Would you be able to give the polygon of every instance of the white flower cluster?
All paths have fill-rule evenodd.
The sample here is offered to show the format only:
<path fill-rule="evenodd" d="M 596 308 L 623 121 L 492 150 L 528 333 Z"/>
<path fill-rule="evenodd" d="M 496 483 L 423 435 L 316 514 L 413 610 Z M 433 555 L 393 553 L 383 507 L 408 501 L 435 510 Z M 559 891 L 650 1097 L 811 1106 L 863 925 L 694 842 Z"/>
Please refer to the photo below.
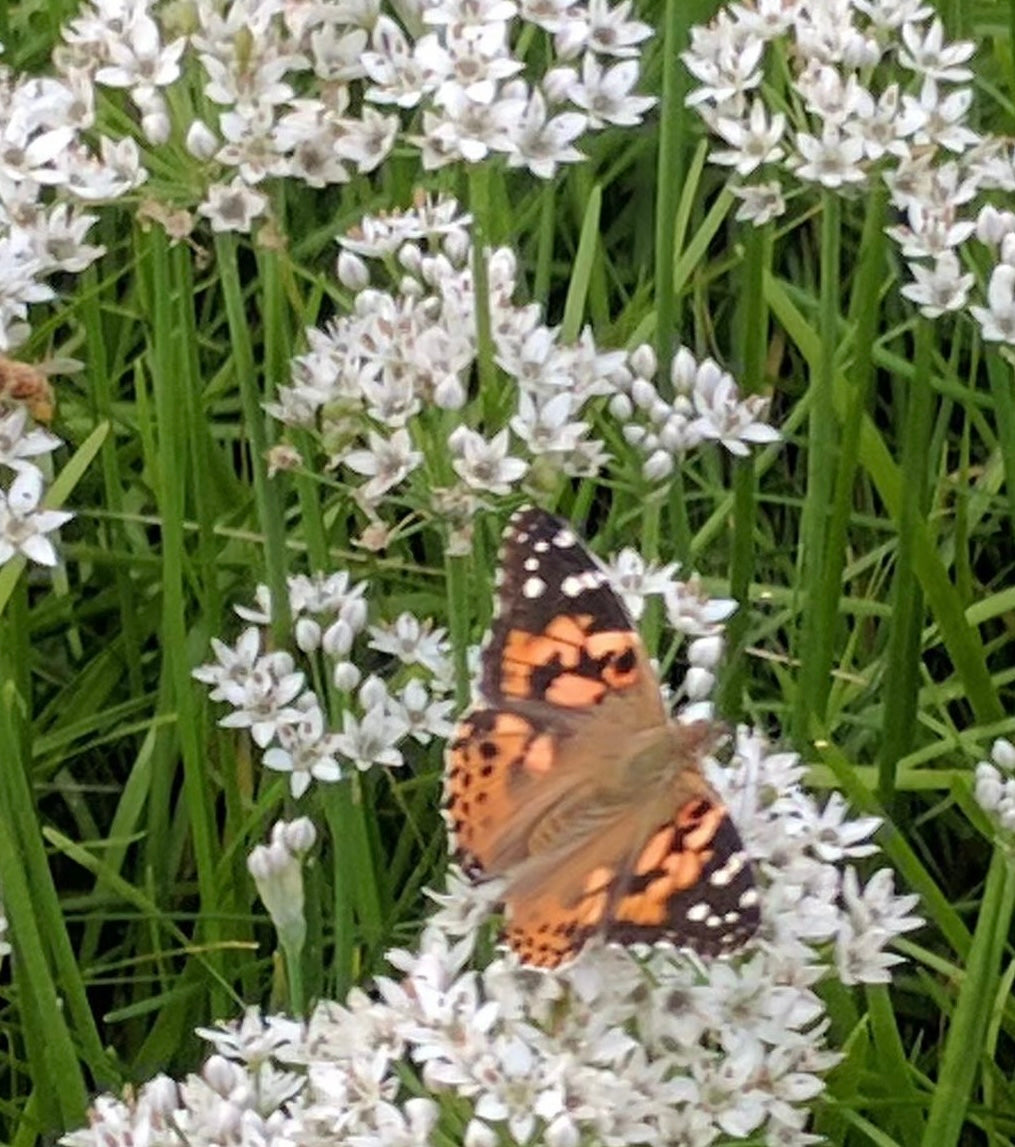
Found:
<path fill-rule="evenodd" d="M 347 182 L 354 173 L 370 173 L 386 159 L 403 130 L 400 114 L 419 108 L 405 143 L 418 146 L 427 169 L 456 161 L 477 162 L 493 152 L 545 179 L 561 165 L 583 158 L 574 145 L 586 131 L 637 124 L 653 100 L 632 94 L 639 77 L 638 46 L 652 30 L 630 17 L 631 3 L 511 0 L 414 0 L 396 5 L 397 16 L 382 10 L 380 0 L 329 0 L 291 3 L 286 0 L 200 0 L 186 7 L 149 0 L 90 0 L 64 30 L 64 42 L 54 55 L 58 66 L 81 97 L 77 114 L 91 116 L 96 86 L 124 91 L 136 110 L 145 141 L 159 148 L 177 131 L 205 170 L 206 193 L 199 209 L 218 231 L 247 231 L 269 211 L 268 178 L 292 178 L 318 188 Z M 514 53 L 537 32 L 549 34 L 552 49 L 541 56 L 540 75 L 532 76 L 532 62 Z M 190 87 L 195 71 L 212 116 L 174 123 L 174 114 L 196 102 Z M 49 134 L 34 144 L 44 161 L 61 162 L 72 128 L 64 139 Z"/>
<path fill-rule="evenodd" d="M 639 77 L 638 44 L 651 35 L 651 26 L 630 18 L 632 0 L 623 0 L 613 8 L 604 0 L 581 3 L 568 0 L 422 0 L 410 5 L 411 19 L 402 18 L 409 34 L 390 16 L 380 15 L 372 26 L 370 47 L 361 60 L 371 84 L 366 97 L 376 103 L 422 109 L 422 131 L 413 138 L 420 148 L 424 167 L 431 170 L 455 162 L 477 163 L 492 153 L 505 155 L 509 166 L 524 168 L 540 178 L 551 178 L 560 164 L 578 162 L 583 155 L 572 145 L 586 132 L 612 126 L 636 126 L 655 100 L 633 94 Z M 545 34 L 540 74 L 532 84 L 521 73 L 532 74 L 532 63 L 513 52 L 521 34 L 529 36 L 538 29 Z"/>
<path fill-rule="evenodd" d="M 232 648 L 216 638 L 212 642 L 216 661 L 194 669 L 194 677 L 211 687 L 211 699 L 229 703 L 233 710 L 219 721 L 223 727 L 248 729 L 268 768 L 289 774 L 292 795 L 299 798 L 313 781 L 337 782 L 350 767 L 364 771 L 374 766 L 397 768 L 404 763 L 402 748 L 409 738 L 421 744 L 451 735 L 453 665 L 444 631 L 403 612 L 391 625 L 367 626 L 366 583 L 351 584 L 348 574 L 343 571 L 324 577 L 291 576 L 288 580 L 290 609 L 294 620 L 294 640 L 305 667 L 299 667 L 293 654 L 283 650 L 262 652 L 262 631 L 271 618 L 270 596 L 266 586 L 257 588 L 258 609 L 236 608 L 249 625 Z M 393 668 L 388 681 L 373 673 L 364 679 L 352 658 L 356 644 L 393 658 Z M 341 732 L 331 730 L 327 713 L 329 701 L 307 685 L 307 681 L 328 682 L 341 708 Z"/>
<path fill-rule="evenodd" d="M 471 887 L 453 874 L 417 950 L 388 953 L 397 975 L 379 978 L 371 996 L 355 989 L 344 1003 L 321 1002 L 305 1026 L 249 1011 L 240 1023 L 202 1033 L 216 1048 L 200 1073 L 179 1084 L 161 1076 L 126 1101 L 103 1096 L 94 1106 L 91 1127 L 64 1137 L 66 1147 L 176 1147 L 244 1142 L 271 1147 L 421 1147 L 449 1141 L 472 1147 L 540 1143 L 553 1147 L 679 1143 L 707 1147 L 719 1138 L 752 1138 L 781 1147 L 803 1147 L 819 1139 L 807 1131 L 809 1104 L 823 1089 L 822 1075 L 841 1058 L 826 1045 L 827 1020 L 814 984 L 832 974 L 848 984 L 882 982 L 898 958 L 884 950 L 893 938 L 921 924 L 912 912 L 916 897 L 893 894 L 891 872 L 881 869 L 863 887 L 851 861 L 876 851 L 868 841 L 876 820 L 850 820 L 836 796 L 822 809 L 799 787 L 803 769 L 795 755 L 769 752 L 761 738 L 740 729 L 731 768 L 716 768 L 714 778 L 737 813 L 762 884 L 762 931 L 743 954 L 707 965 L 656 947 L 642 957 L 610 946 L 593 945 L 573 965 L 551 976 L 525 969 L 509 956 L 497 956 L 483 968 L 472 968 L 476 940 L 497 889 Z"/>
<path fill-rule="evenodd" d="M 40 508 L 46 484 L 44 471 L 34 461 L 52 453 L 62 442 L 58 437 L 42 427 L 31 424 L 27 405 L 17 404 L 7 410 L 0 401 L 0 476 L 13 475 L 9 485 L 0 487 L 0 567 L 19 554 L 32 561 L 47 566 L 56 566 L 58 558 L 52 540 L 47 536 L 72 518 L 73 513 Z M 0 360 L 0 375 L 25 368 L 5 360 Z"/>
<path fill-rule="evenodd" d="M 986 199 L 991 191 L 1015 191 L 1015 164 L 1010 141 L 978 135 L 966 122 L 973 98 L 970 42 L 948 42 L 932 7 L 921 0 L 760 0 L 755 4 L 724 7 L 710 26 L 695 28 L 684 62 L 699 86 L 688 97 L 719 141 L 710 158 L 735 172 L 734 193 L 742 200 L 736 217 L 761 224 L 785 212 L 787 181 L 846 192 L 883 180 L 904 222 L 887 230 L 899 246 L 913 279 L 901 289 L 930 318 L 966 309 L 976 276 L 963 268 L 962 246 L 974 235 L 994 249 L 999 260 L 990 277 L 985 306 L 968 306 L 987 340 L 1015 343 L 1015 215 L 997 211 Z M 780 91 L 771 76 L 790 77 L 790 91 Z M 783 62 L 776 67 L 767 66 L 775 55 Z"/>
<path fill-rule="evenodd" d="M 646 344 L 636 349 L 629 358 L 630 374 L 618 382 L 618 393 L 610 400 L 610 411 L 623 425 L 624 438 L 646 455 L 642 474 L 651 481 L 667 480 L 683 455 L 707 440 L 718 442 L 735 456 L 749 455 L 749 446 L 779 441 L 779 432 L 765 421 L 770 401 L 761 395 L 742 398 L 734 379 L 711 358 L 698 363 L 686 347 L 678 347 L 669 367 L 673 400 L 664 400 L 653 380 L 658 368 L 654 351 Z"/>
<path fill-rule="evenodd" d="M 1015 747 L 1007 739 L 999 738 L 992 745 L 989 760 L 980 761 L 976 766 L 974 790 L 975 800 L 1005 834 L 1015 834 Z"/>
<path fill-rule="evenodd" d="M 267 409 L 281 422 L 316 433 L 331 464 L 366 480 L 355 488 L 360 505 L 374 514 L 383 498 L 420 470 L 412 495 L 458 527 L 451 535 L 454 552 L 470 553 L 471 526 L 481 494 L 505 495 L 521 486 L 549 487 L 561 476 L 594 476 L 609 459 L 602 441 L 591 436 L 596 399 L 611 398 L 607 413 L 622 423 L 626 439 L 646 455 L 644 474 L 653 481 L 667 478 L 678 455 L 707 441 L 719 441 L 734 453 L 746 453 L 747 444 L 776 440 L 777 432 L 763 422 L 768 404 L 760 398 L 741 399 L 732 378 L 711 361 L 699 365 L 685 349 L 675 356 L 670 374 L 678 397 L 666 404 L 651 381 L 656 359 L 645 345 L 631 353 L 597 349 L 589 329 L 574 344 L 564 344 L 558 330 L 542 323 L 539 305 L 519 306 L 512 301 L 517 287 L 515 255 L 505 247 L 490 252 L 488 263 L 490 320 L 496 365 L 515 385 L 476 400 L 485 418 L 496 415 L 494 432 L 486 435 L 459 418 L 449 432 L 439 412 L 464 408 L 477 353 L 470 222 L 450 199 L 363 221 L 342 243 L 337 272 L 344 286 L 356 294 L 350 313 L 306 334 L 310 349 L 295 360 L 291 383 Z M 394 266 L 399 277 L 394 290 L 371 285 L 373 272 L 387 276 Z M 427 460 L 422 444 L 437 442 L 436 453 Z M 433 490 L 435 473 L 450 484 Z M 423 419 L 424 432 L 412 433 L 416 419 Z"/>
<path fill-rule="evenodd" d="M 100 136 L 98 152 L 88 141 L 95 124 L 94 93 L 88 78 L 73 72 L 62 78 L 18 78 L 5 66 L 0 66 L 0 353 L 21 345 L 29 334 L 28 306 L 56 298 L 49 281 L 54 275 L 81 272 L 103 254 L 103 248 L 87 244 L 85 237 L 98 219 L 84 205 L 121 197 L 145 179 L 136 145 L 129 139 L 117 143 Z"/>

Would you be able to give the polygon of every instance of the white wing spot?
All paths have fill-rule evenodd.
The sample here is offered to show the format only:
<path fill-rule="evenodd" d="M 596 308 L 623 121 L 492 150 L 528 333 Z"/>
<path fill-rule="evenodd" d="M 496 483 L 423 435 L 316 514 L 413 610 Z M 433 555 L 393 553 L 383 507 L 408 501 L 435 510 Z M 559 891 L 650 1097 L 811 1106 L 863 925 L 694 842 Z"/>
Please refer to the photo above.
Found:
<path fill-rule="evenodd" d="M 730 912 L 726 913 L 723 919 L 726 924 L 734 924 L 739 920 L 740 914 L 734 910 Z"/>
<path fill-rule="evenodd" d="M 573 532 L 566 528 L 561 528 L 554 536 L 552 540 L 553 544 L 560 548 L 569 548 L 575 545 L 577 540 Z"/>
<path fill-rule="evenodd" d="M 550 548 L 550 543 L 544 539 L 540 539 L 533 543 L 533 550 L 538 553 L 546 553 Z"/>
<path fill-rule="evenodd" d="M 710 910 L 708 904 L 704 902 L 699 902 L 687 910 L 686 917 L 689 921 L 695 922 L 699 922 L 705 919 L 708 915 Z"/>
<path fill-rule="evenodd" d="M 526 543 L 529 538 L 529 533 L 523 530 L 515 532 L 514 539 L 517 543 L 522 544 Z"/>
<path fill-rule="evenodd" d="M 541 596 L 546 588 L 546 583 L 537 577 L 530 577 L 524 583 L 522 589 L 523 596 L 529 599 L 535 599 Z"/>
<path fill-rule="evenodd" d="M 528 557 L 523 563 L 525 571 L 534 572 L 538 570 L 540 566 L 540 560 L 536 557 Z"/>
<path fill-rule="evenodd" d="M 707 917 L 705 923 L 708 928 L 717 928 L 722 923 L 722 919 L 719 915 L 712 914 Z"/>
<path fill-rule="evenodd" d="M 711 873 L 710 884 L 721 887 L 729 885 L 733 879 L 744 867 L 745 857 L 744 852 L 736 852 L 731 855 L 724 866 Z"/>
<path fill-rule="evenodd" d="M 561 591 L 567 598 L 574 598 L 580 595 L 584 590 L 585 586 L 580 576 L 571 574 L 565 577 L 561 584 Z"/>
<path fill-rule="evenodd" d="M 750 888 L 740 895 L 739 902 L 740 908 L 750 908 L 757 904 L 759 900 L 759 894 L 756 888 Z"/>

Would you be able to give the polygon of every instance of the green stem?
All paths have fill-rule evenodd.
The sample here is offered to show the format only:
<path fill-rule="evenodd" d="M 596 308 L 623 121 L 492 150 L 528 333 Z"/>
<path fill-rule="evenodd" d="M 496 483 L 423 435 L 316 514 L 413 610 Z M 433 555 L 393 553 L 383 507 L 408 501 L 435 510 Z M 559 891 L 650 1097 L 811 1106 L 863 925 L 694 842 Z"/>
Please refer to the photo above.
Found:
<path fill-rule="evenodd" d="M 879 797 L 889 809 L 894 794 L 897 763 L 912 747 L 916 726 L 921 664 L 921 631 L 924 613 L 924 597 L 916 570 L 916 527 L 925 521 L 928 478 L 928 451 L 936 404 L 934 390 L 926 384 L 932 362 L 933 330 L 930 320 L 921 319 L 915 333 L 914 378 L 907 389 L 901 465 L 903 483 L 898 525 L 898 539 L 883 702 L 884 714 L 879 763 Z"/>
<path fill-rule="evenodd" d="M 540 192 L 540 209 L 538 241 L 532 292 L 533 299 L 545 304 L 549 293 L 556 226 L 556 192 L 554 183 L 546 180 Z"/>
<path fill-rule="evenodd" d="M 688 0 L 665 0 L 658 164 L 656 182 L 655 259 L 656 348 L 665 387 L 669 384 L 665 369 L 672 355 L 677 324 L 677 310 L 674 283 L 676 217 L 680 191 L 684 184 L 685 162 L 684 153 L 687 130 L 687 110 L 683 104 L 688 81 L 679 55 L 687 45 L 693 14 Z"/>
<path fill-rule="evenodd" d="M 738 603 L 738 608 L 726 629 L 726 670 L 720 695 L 720 709 L 727 720 L 736 721 L 742 714 L 746 666 L 742 655 L 750 623 L 750 586 L 754 575 L 755 563 L 756 478 L 754 455 L 735 460 L 733 475 L 734 514 L 730 572 L 731 595 Z M 768 311 L 763 292 L 764 274 L 771 261 L 771 240 L 769 227 L 749 229 L 743 266 L 742 307 L 740 331 L 742 370 L 741 385 L 745 394 L 758 393 L 763 389 L 768 332 Z"/>
<path fill-rule="evenodd" d="M 302 964 L 303 944 L 296 944 L 282 940 L 282 947 L 286 968 L 286 973 L 290 1010 L 292 1015 L 298 1018 L 304 1017 L 306 1013 L 306 996 Z"/>
<path fill-rule="evenodd" d="M 884 237 L 883 224 L 886 194 L 882 187 L 870 195 L 860 248 L 860 263 L 850 303 L 850 315 L 855 331 L 853 364 L 849 374 L 850 390 L 843 422 L 842 442 L 835 472 L 835 486 L 825 548 L 825 558 L 819 591 L 807 600 L 808 615 L 813 618 L 813 645 L 808 648 L 807 662 L 801 668 L 802 686 L 819 721 L 824 721 L 831 686 L 836 627 L 838 622 L 842 580 L 858 463 L 861 429 L 874 377 L 873 353 L 880 315 L 879 296 L 884 276 Z"/>
<path fill-rule="evenodd" d="M 207 795 L 211 788 L 188 655 L 184 560 L 186 553 L 185 529 L 187 461 L 189 456 L 185 405 L 178 394 L 181 372 L 186 386 L 194 382 L 178 365 L 189 360 L 181 343 L 185 327 L 180 320 L 180 308 L 184 306 L 182 284 L 171 276 L 168 240 L 162 231 L 154 227 L 143 239 L 151 274 L 149 303 L 151 314 L 150 354 L 159 452 L 158 497 L 162 534 L 163 595 L 162 608 L 162 637 L 166 673 L 177 718 L 177 731 L 183 763 L 185 800 L 192 836 L 200 902 L 200 936 L 214 950 L 210 960 L 216 971 L 221 971 L 222 955 L 213 953 L 221 937 L 219 899 L 215 876 L 217 850 Z M 217 1014 L 228 1005 L 224 995 L 216 986 L 212 1002 Z"/>
<path fill-rule="evenodd" d="M 818 612 L 810 607 L 817 601 L 824 580 L 827 557 L 826 550 L 836 462 L 836 425 L 834 405 L 834 383 L 840 305 L 841 220 L 839 199 L 833 191 L 825 191 L 822 202 L 819 329 L 820 355 L 811 379 L 810 410 L 808 437 L 807 483 L 801 523 L 799 564 L 805 605 L 798 635 L 797 658 L 803 666 L 809 666 L 811 656 L 817 653 L 821 641 Z M 803 673 L 800 678 L 796 701 L 795 740 L 803 748 L 820 728 L 823 716 L 818 700 L 825 685 L 812 673 Z M 813 728 L 811 722 L 818 720 L 818 728 Z"/>
<path fill-rule="evenodd" d="M 445 551 L 445 563 L 449 622 L 455 671 L 455 696 L 458 709 L 463 710 L 468 703 L 470 687 L 467 656 L 470 632 L 469 572 L 471 565 L 469 556 L 452 556 Z"/>
<path fill-rule="evenodd" d="M 244 428 L 250 442 L 250 460 L 258 518 L 265 542 L 265 559 L 267 583 L 271 592 L 273 636 L 279 647 L 284 647 L 290 637 L 291 620 L 288 599 L 285 530 L 282 508 L 276 490 L 268 480 L 266 457 L 269 445 L 265 414 L 261 407 L 262 400 L 237 262 L 238 255 L 235 237 L 229 234 L 218 234 L 215 240 L 218 267 L 227 317 L 244 422 Z"/>
<path fill-rule="evenodd" d="M 473 220 L 473 270 L 477 347 L 477 361 L 482 411 L 488 419 L 496 403 L 497 377 L 491 325 L 487 252 L 491 231 L 491 172 L 488 164 L 472 164 L 469 168 L 469 205 Z"/>

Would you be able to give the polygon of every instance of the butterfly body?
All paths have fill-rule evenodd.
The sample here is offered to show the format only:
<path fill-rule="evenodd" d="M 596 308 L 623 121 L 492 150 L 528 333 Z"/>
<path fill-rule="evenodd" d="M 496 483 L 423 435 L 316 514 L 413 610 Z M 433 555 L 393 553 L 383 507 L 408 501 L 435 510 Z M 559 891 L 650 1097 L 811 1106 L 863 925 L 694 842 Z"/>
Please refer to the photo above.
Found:
<path fill-rule="evenodd" d="M 453 844 L 467 870 L 475 876 L 504 877 L 508 943 L 525 963 L 552 968 L 574 957 L 593 934 L 628 943 L 667 940 L 711 955 L 730 950 L 750 936 L 758 925 L 757 896 L 747 855 L 720 799 L 702 774 L 700 762 L 716 739 L 710 722 L 678 723 L 669 719 L 645 649 L 607 574 L 563 520 L 531 507 L 515 514 L 504 536 L 494 623 L 483 654 L 477 704 L 463 719 L 446 752 L 445 807 Z"/>

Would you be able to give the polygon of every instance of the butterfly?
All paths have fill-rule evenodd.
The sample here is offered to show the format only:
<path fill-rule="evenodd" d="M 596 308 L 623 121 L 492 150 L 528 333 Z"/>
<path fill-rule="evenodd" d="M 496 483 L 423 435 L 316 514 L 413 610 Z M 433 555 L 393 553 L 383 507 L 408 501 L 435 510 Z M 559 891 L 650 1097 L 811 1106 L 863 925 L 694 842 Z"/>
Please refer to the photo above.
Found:
<path fill-rule="evenodd" d="M 482 651 L 477 699 L 447 745 L 443 804 L 453 849 L 472 878 L 503 877 L 507 942 L 524 964 L 551 969 L 574 959 L 593 936 L 626 944 L 669 942 L 708 955 L 725 954 L 745 942 L 759 926 L 759 896 L 744 845 L 722 801 L 703 775 L 700 762 L 717 741 L 717 727 L 705 721 L 683 724 L 670 720 L 642 640 L 607 574 L 565 520 L 529 506 L 514 514 L 505 532 L 499 559 L 493 626 Z"/>

